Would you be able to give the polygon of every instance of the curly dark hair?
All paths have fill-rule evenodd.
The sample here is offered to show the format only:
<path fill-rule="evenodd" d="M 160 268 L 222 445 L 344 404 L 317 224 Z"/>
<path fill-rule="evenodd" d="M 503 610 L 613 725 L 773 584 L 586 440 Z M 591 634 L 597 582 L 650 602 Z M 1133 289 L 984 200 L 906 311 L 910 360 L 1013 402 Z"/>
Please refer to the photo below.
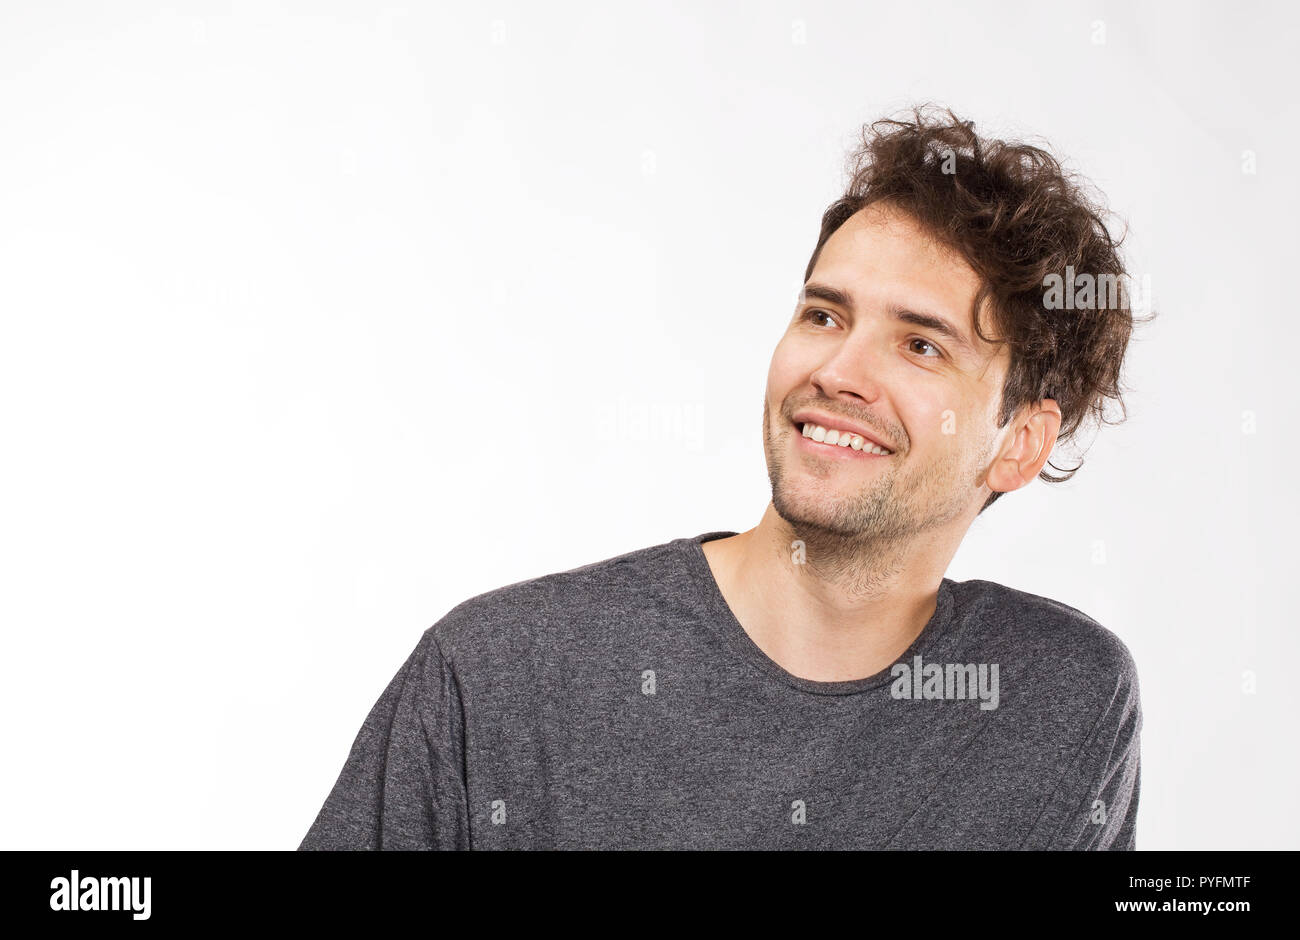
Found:
<path fill-rule="evenodd" d="M 863 127 L 861 147 L 849 158 L 850 179 L 844 194 L 823 214 L 820 236 L 805 273 L 806 283 L 827 240 L 848 218 L 867 205 L 884 200 L 905 211 L 942 244 L 962 256 L 983 282 L 971 311 L 977 335 L 986 342 L 1009 345 L 1010 362 L 1002 393 L 998 427 L 1004 427 L 1023 406 L 1050 397 L 1062 411 L 1058 442 L 1070 442 L 1089 417 L 1101 424 L 1120 424 L 1127 416 L 1119 372 L 1135 321 L 1126 289 L 1115 298 L 1114 285 L 1132 282 L 1119 250 L 1124 237 L 1113 239 L 1104 220 L 1111 214 L 1089 185 L 1046 151 L 1030 144 L 979 138 L 972 122 L 959 119 L 951 110 L 922 104 L 903 119 L 881 119 Z M 1075 309 L 1056 309 L 1045 289 L 1052 277 L 1073 278 L 1069 268 L 1111 286 L 1109 301 Z M 980 332 L 978 312 L 986 299 L 997 337 Z M 1044 468 L 1039 477 L 1048 482 L 1067 481 L 1083 464 L 1079 464 L 1057 477 Z M 1112 401 L 1119 405 L 1120 418 L 1108 419 L 1105 406 Z M 995 491 L 983 504 L 980 513 L 1003 494 Z"/>

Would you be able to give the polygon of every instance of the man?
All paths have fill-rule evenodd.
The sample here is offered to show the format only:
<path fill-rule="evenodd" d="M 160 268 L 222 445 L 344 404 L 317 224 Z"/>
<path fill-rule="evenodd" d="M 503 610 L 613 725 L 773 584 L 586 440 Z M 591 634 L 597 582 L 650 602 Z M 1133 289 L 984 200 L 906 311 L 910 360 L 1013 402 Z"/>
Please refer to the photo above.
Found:
<path fill-rule="evenodd" d="M 954 115 L 919 111 L 867 128 L 846 195 L 827 210 L 794 316 L 771 361 L 762 420 L 773 497 L 757 526 L 743 533 L 711 531 L 498 589 L 463 602 L 428 630 L 374 707 L 301 848 L 634 848 L 1133 849 L 1139 786 L 1140 701 L 1133 658 L 1113 633 L 1065 604 L 985 581 L 952 582 L 943 575 L 973 519 L 993 501 L 1041 476 L 1052 449 L 1119 396 L 1119 372 L 1133 322 L 1127 297 L 1060 304 L 1060 277 L 1127 278 L 1098 209 L 1045 151 L 980 138 Z"/>

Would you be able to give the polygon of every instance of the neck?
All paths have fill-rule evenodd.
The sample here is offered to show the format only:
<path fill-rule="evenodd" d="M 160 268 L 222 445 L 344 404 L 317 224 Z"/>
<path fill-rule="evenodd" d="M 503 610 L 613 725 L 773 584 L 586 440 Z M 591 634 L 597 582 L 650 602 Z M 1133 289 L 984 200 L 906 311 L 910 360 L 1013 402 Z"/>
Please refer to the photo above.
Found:
<path fill-rule="evenodd" d="M 705 543 L 704 550 L 724 598 L 744 629 L 765 654 L 793 675 L 818 681 L 844 681 L 872 676 L 891 665 L 914 642 L 936 609 L 938 588 L 962 534 L 942 528 L 915 535 L 906 541 L 873 539 L 870 535 L 847 537 L 808 527 L 790 525 L 769 503 L 758 525 L 733 537 Z"/>

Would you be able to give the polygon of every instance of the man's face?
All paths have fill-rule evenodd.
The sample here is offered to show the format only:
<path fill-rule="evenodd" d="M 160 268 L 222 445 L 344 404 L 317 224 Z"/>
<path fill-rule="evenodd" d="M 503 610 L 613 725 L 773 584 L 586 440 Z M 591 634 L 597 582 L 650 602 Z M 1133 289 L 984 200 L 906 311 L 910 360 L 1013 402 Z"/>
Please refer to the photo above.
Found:
<path fill-rule="evenodd" d="M 907 214 L 877 202 L 851 216 L 825 243 L 788 330 L 777 346 L 770 367 L 764 408 L 765 450 L 776 512 L 787 522 L 847 537 L 898 540 L 976 512 L 988 494 L 980 487 L 1000 439 L 996 422 L 1008 354 L 976 338 L 970 312 L 981 281 L 965 260 L 934 243 Z M 861 450 L 804 437 L 800 426 L 804 421 L 833 430 L 854 429 L 868 433 L 893 453 L 883 456 L 871 453 L 869 440 Z"/>

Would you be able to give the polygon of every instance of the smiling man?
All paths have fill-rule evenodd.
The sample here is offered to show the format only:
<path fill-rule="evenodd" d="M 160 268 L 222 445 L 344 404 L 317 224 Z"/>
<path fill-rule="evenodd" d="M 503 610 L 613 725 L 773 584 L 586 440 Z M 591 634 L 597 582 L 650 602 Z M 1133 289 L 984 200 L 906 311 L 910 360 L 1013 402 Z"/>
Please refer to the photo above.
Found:
<path fill-rule="evenodd" d="M 428 630 L 368 716 L 302 848 L 637 848 L 1134 849 L 1139 786 L 1140 705 L 1135 665 L 1122 641 L 1084 614 L 1059 602 L 986 581 L 952 582 L 944 573 L 974 518 L 997 499 L 1041 477 L 1054 448 L 1120 396 L 1119 375 L 1134 320 L 1126 297 L 1064 309 L 1044 299 L 1052 276 L 1128 277 L 1102 212 L 1047 152 L 1024 145 L 986 140 L 949 113 L 920 112 L 867 127 L 846 194 L 826 211 L 797 306 L 770 363 L 762 429 L 773 498 L 753 529 L 703 533 L 495 590 L 463 602 Z"/>

